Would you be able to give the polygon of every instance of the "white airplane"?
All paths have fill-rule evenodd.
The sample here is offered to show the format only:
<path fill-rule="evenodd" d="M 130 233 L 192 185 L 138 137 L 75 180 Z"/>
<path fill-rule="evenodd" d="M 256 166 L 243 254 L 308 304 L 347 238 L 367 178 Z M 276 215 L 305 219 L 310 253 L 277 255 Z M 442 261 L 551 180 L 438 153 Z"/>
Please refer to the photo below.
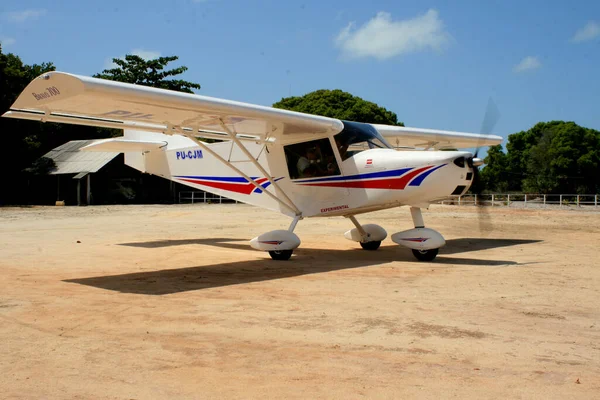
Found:
<path fill-rule="evenodd" d="M 419 261 L 432 261 L 446 242 L 441 234 L 425 226 L 421 211 L 435 201 L 467 192 L 472 182 L 475 168 L 483 163 L 470 152 L 455 150 L 500 144 L 503 138 L 497 136 L 352 122 L 215 98 L 50 71 L 38 77 L 27 86 L 4 117 L 122 129 L 124 137 L 101 140 L 88 146 L 83 150 L 124 152 L 126 164 L 143 172 L 163 177 L 195 188 L 282 213 L 293 218 L 288 229 L 264 233 L 249 241 L 253 248 L 268 252 L 274 260 L 288 260 L 301 242 L 293 230 L 302 218 L 342 216 L 349 219 L 355 227 L 344 234 L 347 239 L 357 242 L 366 250 L 377 250 L 388 233 L 379 225 L 358 223 L 356 215 L 401 206 L 410 206 L 414 228 L 393 234 L 391 240 L 410 249 Z M 200 139 L 219 139 L 216 143 L 208 143 Z"/>

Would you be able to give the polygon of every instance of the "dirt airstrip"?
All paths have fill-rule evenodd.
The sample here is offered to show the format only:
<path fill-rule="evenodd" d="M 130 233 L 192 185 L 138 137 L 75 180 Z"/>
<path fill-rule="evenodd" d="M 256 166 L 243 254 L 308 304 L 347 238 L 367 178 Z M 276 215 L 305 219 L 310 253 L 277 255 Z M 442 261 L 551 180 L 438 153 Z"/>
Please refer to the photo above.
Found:
<path fill-rule="evenodd" d="M 434 263 L 417 263 L 410 252 L 386 240 L 379 251 L 367 252 L 342 237 L 352 223 L 344 218 L 303 220 L 296 229 L 303 243 L 289 262 L 276 262 L 249 247 L 248 240 L 260 233 L 289 226 L 289 218 L 245 205 L 218 205 L 0 208 L 0 399 L 325 398 L 337 399 L 360 398 L 558 398 L 600 399 L 600 212 L 496 209 L 480 215 L 474 207 L 436 206 L 424 214 L 426 224 L 442 233 L 448 242 Z M 413 227 L 408 209 L 397 209 L 359 216 L 360 222 L 380 224 L 391 233 Z"/>

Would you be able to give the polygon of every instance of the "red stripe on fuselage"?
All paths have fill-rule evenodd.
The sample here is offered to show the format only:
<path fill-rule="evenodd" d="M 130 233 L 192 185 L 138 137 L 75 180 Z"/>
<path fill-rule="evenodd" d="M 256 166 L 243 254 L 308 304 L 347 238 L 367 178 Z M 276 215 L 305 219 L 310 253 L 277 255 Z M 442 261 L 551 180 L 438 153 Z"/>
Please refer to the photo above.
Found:
<path fill-rule="evenodd" d="M 404 189 L 409 182 L 420 173 L 432 168 L 432 166 L 429 166 L 420 168 L 410 172 L 398 178 L 374 180 L 330 182 L 306 183 L 302 183 L 303 185 L 308 186 L 333 187 L 358 188 L 381 189 L 385 189 L 400 190 Z"/>
<path fill-rule="evenodd" d="M 257 188 L 251 183 L 236 183 L 224 182 L 212 181 L 189 179 L 181 179 L 181 180 L 192 183 L 196 184 L 210 187 L 223 190 L 234 192 L 247 195 L 249 195 Z M 256 179 L 256 181 L 259 185 L 267 181 L 267 178 Z"/>

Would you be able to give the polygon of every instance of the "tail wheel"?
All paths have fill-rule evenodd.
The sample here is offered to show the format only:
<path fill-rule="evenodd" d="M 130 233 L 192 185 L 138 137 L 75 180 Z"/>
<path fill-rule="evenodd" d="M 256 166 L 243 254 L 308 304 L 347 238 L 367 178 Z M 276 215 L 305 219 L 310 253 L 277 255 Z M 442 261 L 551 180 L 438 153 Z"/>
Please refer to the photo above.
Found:
<path fill-rule="evenodd" d="M 428 262 L 432 261 L 436 258 L 439 249 L 423 250 L 414 250 L 413 248 L 412 252 L 415 257 L 420 261 Z"/>
<path fill-rule="evenodd" d="M 369 242 L 360 242 L 360 244 L 363 249 L 372 251 L 376 250 L 380 247 L 381 243 L 381 241 L 371 241 Z"/>
<path fill-rule="evenodd" d="M 289 260 L 293 252 L 293 250 L 277 250 L 275 251 L 269 251 L 269 254 L 273 260 Z"/>

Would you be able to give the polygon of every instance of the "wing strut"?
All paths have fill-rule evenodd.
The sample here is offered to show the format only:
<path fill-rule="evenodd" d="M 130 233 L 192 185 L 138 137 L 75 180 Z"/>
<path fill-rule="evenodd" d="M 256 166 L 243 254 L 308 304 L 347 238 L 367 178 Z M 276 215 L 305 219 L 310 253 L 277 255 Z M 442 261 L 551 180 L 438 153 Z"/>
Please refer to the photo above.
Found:
<path fill-rule="evenodd" d="M 203 142 L 196 138 L 193 133 L 185 131 L 177 127 L 173 127 L 173 130 L 182 135 L 187 137 L 193 141 L 204 150 L 220 161 L 238 174 L 246 179 L 250 183 L 278 202 L 280 204 L 293 212 L 297 216 L 302 214 L 294 204 L 290 205 L 280 199 L 271 192 L 267 190 L 246 174 L 222 157 Z M 264 174 L 269 180 L 273 184 L 269 174 Z M 251 157 L 249 158 L 256 164 L 258 163 Z M 243 149 L 247 151 L 244 146 L 239 146 Z M 261 168 L 261 172 L 265 170 Z"/>
<path fill-rule="evenodd" d="M 263 167 L 252 155 L 247 149 L 243 143 L 238 139 L 237 134 L 231 131 L 225 124 L 222 119 L 219 119 L 220 124 L 224 131 L 228 133 L 228 134 L 236 145 L 241 149 L 248 158 L 261 172 L 275 188 L 279 190 L 279 191 L 287 201 L 290 206 L 294 209 L 296 215 L 301 215 L 301 213 L 298 209 L 294 203 L 285 192 L 281 189 L 276 181 L 272 178 L 271 174 L 267 173 Z"/>

